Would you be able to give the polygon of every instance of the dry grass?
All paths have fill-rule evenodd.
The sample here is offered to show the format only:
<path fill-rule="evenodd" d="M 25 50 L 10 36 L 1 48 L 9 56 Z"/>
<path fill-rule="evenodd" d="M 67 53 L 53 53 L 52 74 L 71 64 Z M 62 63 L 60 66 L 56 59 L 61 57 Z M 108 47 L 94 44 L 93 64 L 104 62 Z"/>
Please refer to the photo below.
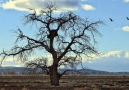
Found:
<path fill-rule="evenodd" d="M 79 76 L 63 76 L 60 81 L 60 87 L 54 87 L 50 86 L 50 81 L 48 76 L 38 75 L 5 75 L 7 76 L 4 75 L 0 76 L 0 90 L 129 90 L 129 76 L 117 75 L 95 75 Z"/>

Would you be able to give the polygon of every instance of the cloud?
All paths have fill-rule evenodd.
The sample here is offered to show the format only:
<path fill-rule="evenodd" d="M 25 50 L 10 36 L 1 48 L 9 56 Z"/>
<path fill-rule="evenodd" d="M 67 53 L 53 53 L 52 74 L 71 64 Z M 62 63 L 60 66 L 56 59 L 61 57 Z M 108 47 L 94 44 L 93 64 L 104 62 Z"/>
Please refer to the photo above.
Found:
<path fill-rule="evenodd" d="M 2 8 L 7 9 L 15 9 L 21 11 L 25 11 L 30 10 L 27 8 L 31 8 L 34 9 L 32 8 L 33 6 L 30 1 L 30 5 L 28 0 L 14 0 L 16 1 L 11 1 L 7 2 L 2 5 Z"/>
<path fill-rule="evenodd" d="M 83 65 L 91 69 L 100 70 L 104 71 L 117 72 L 121 72 L 121 71 L 125 72 L 127 71 L 128 73 L 129 67 L 128 68 L 129 62 L 129 53 L 128 51 L 116 50 L 117 51 L 112 51 L 105 53 L 103 53 L 103 54 L 99 56 L 95 55 L 93 59 L 88 62 L 83 62 Z"/>
<path fill-rule="evenodd" d="M 86 0 L 80 0 L 83 2 L 88 1 Z"/>
<path fill-rule="evenodd" d="M 127 51 L 119 50 L 115 50 L 117 51 L 112 51 L 100 54 L 99 56 L 94 54 L 90 55 L 92 58 L 89 58 L 87 62 L 87 56 L 82 56 L 82 61 L 84 64 L 87 63 L 86 66 L 94 69 L 102 70 L 106 70 L 110 69 L 109 71 L 111 70 L 112 72 L 114 68 L 114 72 L 116 70 L 122 70 L 123 68 L 123 71 L 125 66 L 125 70 L 127 68 L 129 68 L 128 66 L 129 62 L 129 52 Z M 9 58 L 3 62 L 2 66 L 15 66 L 17 67 L 24 66 L 24 63 L 14 61 L 12 57 Z M 51 55 L 47 55 L 49 63 L 48 62 L 49 66 L 52 62 L 52 57 Z M 31 57 L 32 59 L 37 57 L 35 56 L 36 57 Z"/>
<path fill-rule="evenodd" d="M 66 11 L 71 10 L 71 11 L 76 10 L 78 10 L 79 4 L 79 0 L 15 0 L 13 1 L 11 0 L 7 2 L 2 5 L 1 7 L 5 9 L 13 9 L 21 11 L 28 11 L 29 9 L 27 8 L 34 9 L 37 11 L 41 11 L 40 10 L 45 8 L 48 3 L 48 2 L 53 3 L 58 7 L 56 8 L 59 8 L 58 12 Z"/>
<path fill-rule="evenodd" d="M 93 57 L 88 60 L 95 60 L 108 59 L 112 59 L 116 58 L 114 59 L 118 58 L 122 58 L 129 59 L 129 52 L 120 50 L 116 51 L 112 51 L 105 53 L 101 53 L 100 55 L 96 55 L 94 54 L 89 56 Z"/>
<path fill-rule="evenodd" d="M 85 5 L 81 5 L 84 10 L 89 10 L 87 11 L 91 10 L 95 10 L 95 6 L 94 8 L 93 6 L 88 4 L 83 4 Z"/>
<path fill-rule="evenodd" d="M 3 60 L 1 64 L 2 67 L 6 67 L 6 66 L 15 66 L 15 67 L 21 67 L 21 66 L 24 66 L 24 63 L 22 61 L 17 61 L 17 60 L 15 60 L 15 58 L 12 57 L 9 57 Z M 2 57 L 0 57 L 0 60 L 2 60 Z M 0 61 L 1 62 L 1 61 Z"/>
<path fill-rule="evenodd" d="M 125 54 L 126 59 L 127 58 L 129 58 L 129 53 L 127 51 Z"/>
<path fill-rule="evenodd" d="M 86 2 L 88 0 L 10 0 L 7 2 L 3 3 L 1 7 L 5 9 L 12 9 L 20 11 L 28 11 L 30 12 L 29 8 L 30 9 L 35 9 L 39 14 L 40 10 L 44 10 L 45 9 L 47 4 L 51 3 L 55 4 L 55 5 L 57 8 L 56 12 L 72 11 L 78 10 L 82 8 L 86 10 L 95 10 L 95 9 L 92 5 L 86 4 L 83 5 L 82 3 Z"/>
<path fill-rule="evenodd" d="M 2 63 L 2 67 L 12 66 L 15 67 L 23 67 L 25 65 L 22 63 L 20 63 L 12 61 L 5 61 Z"/>
<path fill-rule="evenodd" d="M 129 3 L 129 0 L 124 0 L 125 3 Z"/>
<path fill-rule="evenodd" d="M 105 58 L 112 57 L 116 57 L 120 58 L 121 57 L 125 57 L 122 55 L 125 55 L 125 52 L 121 51 L 110 51 L 110 52 L 103 54 L 102 57 Z"/>
<path fill-rule="evenodd" d="M 121 29 L 124 31 L 129 32 L 129 26 L 125 26 Z"/>
<path fill-rule="evenodd" d="M 38 58 L 43 58 L 37 55 L 35 56 L 34 54 L 32 57 L 28 57 L 28 60 L 26 61 L 21 61 L 16 59 L 18 58 L 14 57 L 8 57 L 4 60 L 2 61 L 2 65 L 0 66 L 11 66 L 20 67 L 25 66 L 25 63 L 29 61 L 33 61 Z M 51 55 L 47 55 L 45 58 L 47 57 L 48 59 L 48 65 L 51 65 L 52 63 L 52 56 Z M 0 57 L 0 60 L 2 60 L 2 57 Z"/>

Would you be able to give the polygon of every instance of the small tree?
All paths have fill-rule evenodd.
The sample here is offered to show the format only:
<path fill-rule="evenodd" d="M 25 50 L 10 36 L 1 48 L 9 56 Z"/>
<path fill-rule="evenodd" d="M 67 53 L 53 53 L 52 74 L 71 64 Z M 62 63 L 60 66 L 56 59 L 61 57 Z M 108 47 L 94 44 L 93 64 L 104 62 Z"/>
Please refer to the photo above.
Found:
<path fill-rule="evenodd" d="M 26 19 L 25 23 L 36 23 L 41 26 L 40 27 L 40 28 L 36 30 L 37 34 L 36 33 L 36 38 L 25 35 L 24 34 L 21 29 L 16 30 L 17 36 L 18 34 L 16 41 L 17 46 L 16 44 L 9 52 L 3 50 L 3 51 L 0 55 L 3 56 L 3 60 L 4 59 L 9 56 L 12 56 L 17 58 L 17 60 L 22 60 L 26 61 L 29 56 L 33 54 L 32 52 L 35 52 L 37 49 L 43 52 L 48 52 L 46 53 L 52 56 L 52 64 L 48 66 L 45 66 L 49 64 L 41 64 L 43 65 L 42 68 L 50 75 L 51 85 L 58 86 L 59 86 L 59 81 L 61 77 L 66 71 L 62 72 L 64 73 L 59 73 L 58 68 L 65 65 L 69 65 L 73 67 L 76 63 L 76 62 L 80 62 L 81 58 L 82 60 L 82 55 L 87 55 L 93 53 L 97 53 L 96 49 L 94 47 L 94 43 L 96 43 L 95 38 L 95 34 L 100 34 L 97 29 L 98 25 L 102 23 L 102 21 L 95 21 L 91 22 L 86 19 L 86 20 L 83 19 L 77 15 L 71 12 L 62 13 L 58 16 L 54 13 L 56 10 L 55 6 L 51 4 L 47 5 L 46 9 L 41 11 L 40 14 L 37 14 L 35 10 L 34 11 L 33 13 L 29 14 L 25 17 Z M 25 46 L 19 46 L 17 43 L 24 41 Z"/>

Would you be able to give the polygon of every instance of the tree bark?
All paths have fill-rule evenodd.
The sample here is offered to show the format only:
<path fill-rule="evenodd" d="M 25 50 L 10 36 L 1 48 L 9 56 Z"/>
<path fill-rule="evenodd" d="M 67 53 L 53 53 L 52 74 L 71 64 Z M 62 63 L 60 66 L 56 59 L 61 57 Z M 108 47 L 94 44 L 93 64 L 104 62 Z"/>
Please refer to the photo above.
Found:
<path fill-rule="evenodd" d="M 52 86 L 59 86 L 59 84 L 60 76 L 58 72 L 56 64 L 55 66 L 53 65 L 49 67 L 49 70 L 50 74 L 49 72 L 51 83 Z"/>

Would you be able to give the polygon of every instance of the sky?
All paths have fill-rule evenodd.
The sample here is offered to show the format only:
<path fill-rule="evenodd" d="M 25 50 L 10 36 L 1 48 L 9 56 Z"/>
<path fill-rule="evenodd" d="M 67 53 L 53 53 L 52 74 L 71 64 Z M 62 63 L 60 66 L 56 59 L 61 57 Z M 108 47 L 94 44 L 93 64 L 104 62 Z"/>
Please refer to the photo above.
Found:
<path fill-rule="evenodd" d="M 94 59 L 90 60 L 83 61 L 83 65 L 87 68 L 92 69 L 107 71 L 119 72 L 120 71 L 125 71 L 129 72 L 129 40 L 128 42 L 129 36 L 129 20 L 125 17 L 129 17 L 129 0 L 0 0 L 0 47 L 0 51 L 1 53 L 3 49 L 5 50 L 9 50 L 14 44 L 16 37 L 12 31 L 17 29 L 18 28 L 22 28 L 25 33 L 29 35 L 29 30 L 33 29 L 32 28 L 31 26 L 24 25 L 24 16 L 30 13 L 29 8 L 34 9 L 38 12 L 41 10 L 43 10 L 46 3 L 50 3 L 50 2 L 54 3 L 57 7 L 58 9 L 56 13 L 59 15 L 59 13 L 65 12 L 69 10 L 73 12 L 83 18 L 87 18 L 92 21 L 98 20 L 102 20 L 104 23 L 104 25 L 100 25 L 98 29 L 98 31 L 103 35 L 100 37 L 96 37 L 97 42 L 98 42 L 96 46 L 98 51 L 104 54 L 98 56 L 94 55 Z M 18 62 L 15 62 L 11 59 L 8 59 L 3 62 L 2 66 L 21 66 L 24 65 Z M 111 18 L 114 20 L 112 22 L 108 19 Z"/>

